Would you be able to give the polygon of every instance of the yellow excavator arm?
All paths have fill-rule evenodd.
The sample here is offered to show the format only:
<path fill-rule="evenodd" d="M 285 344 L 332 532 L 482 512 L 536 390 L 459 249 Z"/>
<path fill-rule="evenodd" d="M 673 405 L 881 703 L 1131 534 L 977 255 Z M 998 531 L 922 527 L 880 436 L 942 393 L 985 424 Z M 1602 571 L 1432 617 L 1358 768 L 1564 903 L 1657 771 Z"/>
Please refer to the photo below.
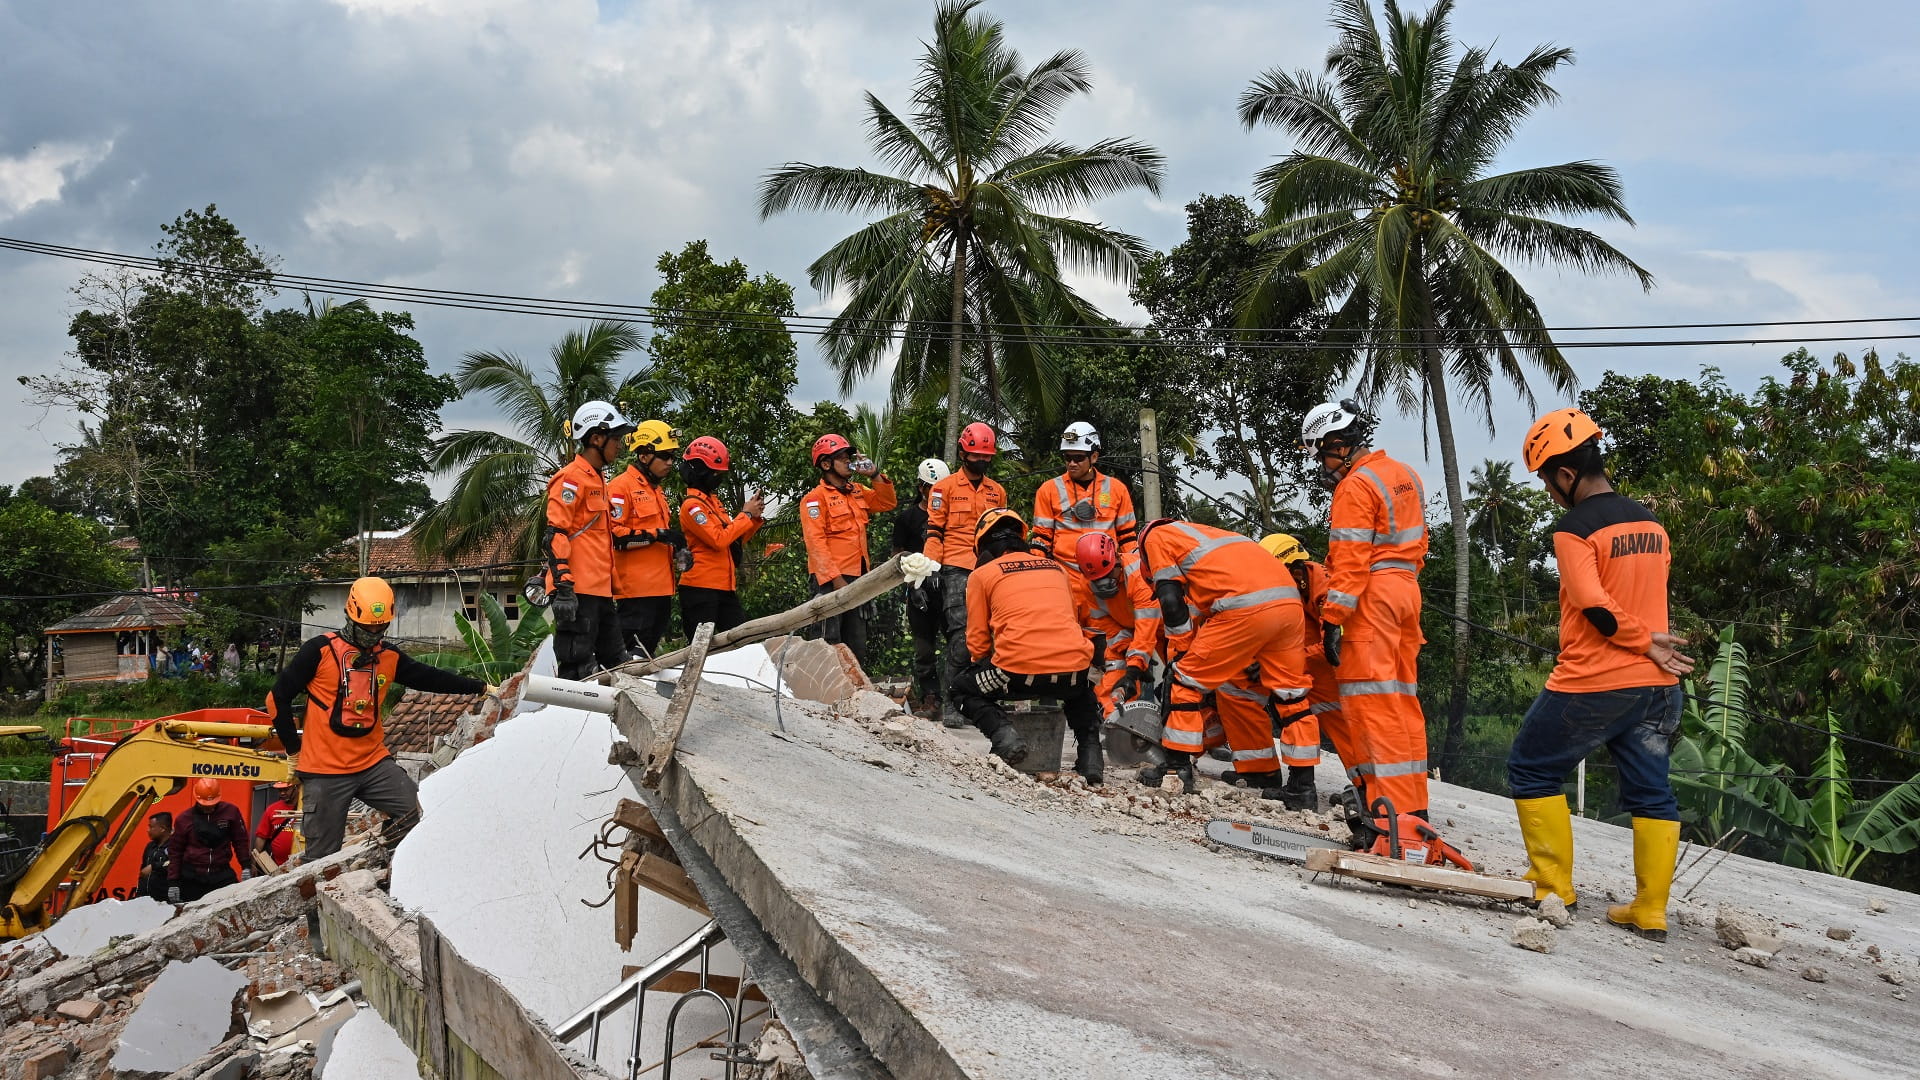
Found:
<path fill-rule="evenodd" d="M 63 882 L 72 880 L 71 896 L 91 896 L 155 802 L 175 790 L 175 785 L 205 776 L 268 783 L 293 779 L 292 763 L 283 757 L 227 743 L 199 741 L 203 738 L 266 738 L 274 734 L 269 726 L 162 720 L 128 737 L 107 754 L 24 871 L 0 888 L 0 940 L 19 938 L 44 930 L 58 917 L 55 901 Z"/>

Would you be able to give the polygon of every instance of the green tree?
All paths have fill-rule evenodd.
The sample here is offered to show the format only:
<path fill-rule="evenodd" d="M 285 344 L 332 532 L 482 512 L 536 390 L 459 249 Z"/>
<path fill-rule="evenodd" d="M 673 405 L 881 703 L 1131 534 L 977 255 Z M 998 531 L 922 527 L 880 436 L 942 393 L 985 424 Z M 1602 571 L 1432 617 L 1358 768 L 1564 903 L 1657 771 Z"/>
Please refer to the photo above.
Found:
<path fill-rule="evenodd" d="M 123 589 L 132 586 L 132 576 L 124 560 L 108 544 L 108 531 L 96 522 L 51 509 L 8 491 L 0 504 L 0 596 L 13 598 L 0 600 L 0 631 L 6 634 L 6 651 L 0 666 L 6 687 L 17 690 L 35 687 L 43 681 L 46 668 L 44 628 L 101 602 L 104 596 L 76 597 L 61 594 Z"/>
<path fill-rule="evenodd" d="M 1106 139 L 1082 149 L 1048 139 L 1060 108 L 1091 87 L 1089 66 L 1077 51 L 1062 51 L 1029 68 L 1005 40 L 1002 24 L 974 11 L 979 0 L 940 0 L 905 118 L 870 93 L 866 97 L 868 139 L 886 172 L 791 162 L 769 174 L 761 190 L 762 218 L 796 208 L 882 215 L 828 250 L 808 268 L 811 282 L 824 296 L 848 289 L 849 301 L 823 337 L 823 348 L 847 390 L 882 363 L 901 339 L 893 385 L 900 396 L 946 394 L 948 413 L 943 453 L 952 451 L 958 437 L 966 381 L 982 385 L 996 414 L 1008 396 L 1035 402 L 1046 412 L 1059 398 L 1053 349 L 1038 337 L 1060 323 L 1092 328 L 1107 323 L 1094 306 L 1062 282 L 1063 269 L 1074 266 L 1128 280 L 1145 245 L 1129 235 L 1066 215 L 1085 204 L 1133 188 L 1158 192 L 1164 162 L 1157 150 L 1130 139 Z"/>
<path fill-rule="evenodd" d="M 506 530 L 518 536 L 517 548 L 528 558 L 536 557 L 548 479 L 578 453 L 564 429 L 577 407 L 591 400 L 625 402 L 654 392 L 646 368 L 620 373 L 622 361 L 641 348 L 641 338 L 629 324 L 601 321 L 567 333 L 549 351 L 550 371 L 538 372 L 511 352 L 468 352 L 453 379 L 462 396 L 485 394 L 517 429 L 514 435 L 482 429 L 453 431 L 435 439 L 427 461 L 434 474 L 454 477 L 449 494 L 422 516 L 417 534 L 419 547 L 457 557 L 476 550 Z"/>
<path fill-rule="evenodd" d="M 1557 97 L 1548 78 L 1574 59 L 1571 49 L 1539 46 L 1514 65 L 1492 59 L 1488 48 L 1460 48 L 1450 27 L 1451 0 L 1439 0 L 1426 15 L 1405 15 L 1389 0 L 1383 30 L 1367 0 L 1334 0 L 1332 21 L 1337 33 L 1324 74 L 1270 70 L 1254 81 L 1240 98 L 1244 126 L 1274 125 L 1295 136 L 1297 148 L 1255 178 L 1267 225 L 1257 239 L 1272 246 L 1248 280 L 1242 320 L 1249 326 L 1269 325 L 1302 280 L 1319 300 L 1336 303 L 1328 329 L 1335 339 L 1360 347 L 1360 393 L 1371 402 L 1391 395 L 1406 412 L 1430 413 L 1441 452 L 1449 513 L 1458 534 L 1469 529 L 1452 415 L 1453 394 L 1480 412 L 1491 431 L 1493 383 L 1499 376 L 1533 405 L 1526 368 L 1537 368 L 1560 395 L 1571 395 L 1578 381 L 1549 334 L 1536 302 L 1506 264 L 1561 264 L 1586 272 L 1624 272 L 1651 289 L 1651 275 L 1595 233 L 1554 219 L 1585 215 L 1631 224 L 1615 170 L 1591 160 L 1493 173 L 1490 168 L 1525 118 Z M 1472 650 L 1464 627 L 1454 640 L 1454 688 L 1439 762 L 1446 763 L 1460 744 Z M 1455 548 L 1454 611 L 1462 619 L 1470 612 L 1469 544 Z"/>
<path fill-rule="evenodd" d="M 1530 595 L 1540 595 L 1534 588 L 1535 562 L 1548 545 L 1540 544 L 1554 518 L 1553 505 L 1545 493 L 1513 478 L 1512 462 L 1489 459 L 1473 470 L 1468 485 L 1469 536 L 1479 545 L 1496 567 L 1492 583 L 1499 596 L 1503 622 L 1511 623 L 1514 615 L 1512 602 L 1517 600 L 1524 615 Z"/>

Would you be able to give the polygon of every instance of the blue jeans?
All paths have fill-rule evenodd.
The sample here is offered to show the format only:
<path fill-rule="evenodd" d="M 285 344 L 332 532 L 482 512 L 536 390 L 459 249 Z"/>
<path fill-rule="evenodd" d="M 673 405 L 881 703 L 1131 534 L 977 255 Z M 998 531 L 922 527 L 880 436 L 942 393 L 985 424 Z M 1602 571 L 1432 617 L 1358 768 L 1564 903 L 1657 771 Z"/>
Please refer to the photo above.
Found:
<path fill-rule="evenodd" d="M 1633 816 L 1678 821 L 1678 807 L 1669 779 L 1669 746 L 1679 725 L 1683 699 L 1679 685 L 1578 693 L 1543 690 L 1528 711 L 1510 749 L 1507 765 L 1510 789 L 1515 800 L 1559 795 L 1567 777 L 1577 764 L 1604 744 L 1618 770 L 1621 808 Z"/>

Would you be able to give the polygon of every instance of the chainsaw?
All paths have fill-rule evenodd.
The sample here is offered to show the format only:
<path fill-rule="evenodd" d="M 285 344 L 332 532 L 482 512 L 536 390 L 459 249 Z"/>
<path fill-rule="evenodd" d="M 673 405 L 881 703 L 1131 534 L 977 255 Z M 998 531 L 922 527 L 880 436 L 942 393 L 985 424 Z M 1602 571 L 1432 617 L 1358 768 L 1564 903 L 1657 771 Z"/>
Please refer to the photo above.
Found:
<path fill-rule="evenodd" d="M 1305 863 L 1308 851 L 1318 848 L 1342 851 L 1366 849 L 1372 855 L 1433 866 L 1452 866 L 1471 873 L 1475 868 L 1458 850 L 1449 845 L 1427 821 L 1411 814 L 1399 815 L 1385 796 L 1374 798 L 1370 807 L 1370 820 L 1350 818 L 1348 823 L 1354 842 L 1345 844 L 1321 833 L 1290 830 L 1227 819 L 1214 819 L 1207 824 L 1206 837 L 1229 847 L 1298 864 Z"/>

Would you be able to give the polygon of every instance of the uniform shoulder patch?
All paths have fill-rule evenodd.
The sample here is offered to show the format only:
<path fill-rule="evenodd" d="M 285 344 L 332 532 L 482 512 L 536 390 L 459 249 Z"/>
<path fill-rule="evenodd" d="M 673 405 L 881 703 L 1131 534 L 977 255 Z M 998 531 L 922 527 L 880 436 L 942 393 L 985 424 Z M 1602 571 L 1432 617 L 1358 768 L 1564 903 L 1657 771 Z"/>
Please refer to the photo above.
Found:
<path fill-rule="evenodd" d="M 563 485 L 560 497 L 563 504 L 571 504 L 575 502 L 578 496 L 578 492 L 576 487 L 572 485 Z"/>
<path fill-rule="evenodd" d="M 937 510 L 943 506 L 943 494 L 937 490 L 930 493 L 930 509 Z"/>
<path fill-rule="evenodd" d="M 694 512 L 695 521 L 699 524 L 704 525 L 708 523 L 708 518 L 704 511 L 696 508 Z"/>
<path fill-rule="evenodd" d="M 821 513 L 820 501 L 811 501 L 806 504 L 808 516 L 815 519 L 819 518 Z"/>

